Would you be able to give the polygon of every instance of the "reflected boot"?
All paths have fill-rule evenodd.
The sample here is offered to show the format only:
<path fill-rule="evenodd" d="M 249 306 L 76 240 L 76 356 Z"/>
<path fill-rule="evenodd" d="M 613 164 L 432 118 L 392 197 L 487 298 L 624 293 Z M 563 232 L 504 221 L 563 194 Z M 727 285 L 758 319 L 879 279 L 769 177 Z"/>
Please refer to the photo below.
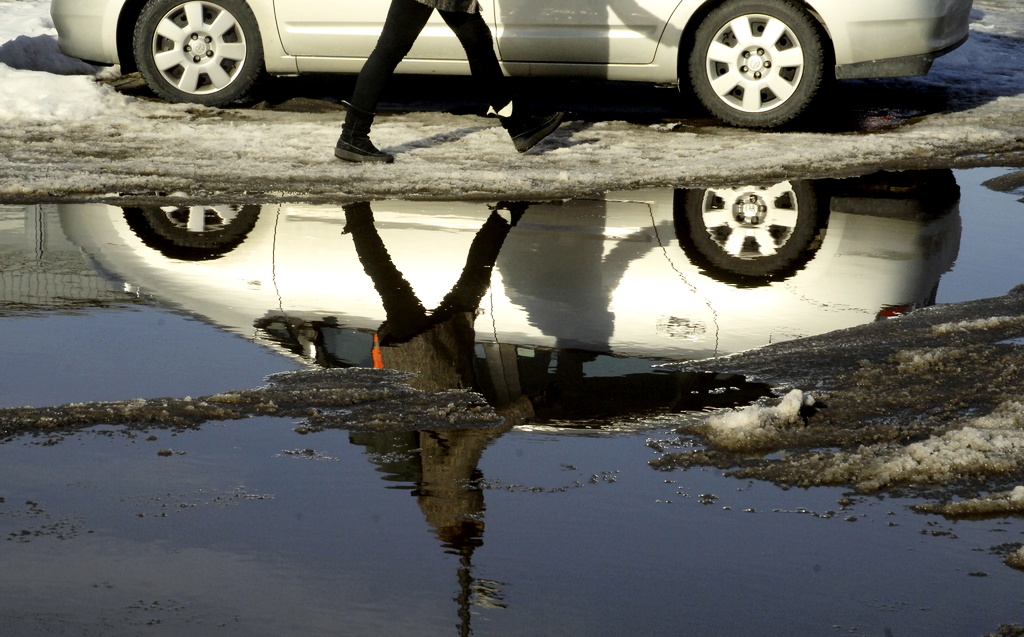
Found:
<path fill-rule="evenodd" d="M 335 156 L 340 159 L 353 162 L 371 162 L 390 163 L 394 162 L 394 157 L 377 149 L 369 139 L 368 135 L 376 113 L 363 110 L 349 103 L 343 101 L 347 111 L 341 134 L 336 145 Z"/>
<path fill-rule="evenodd" d="M 530 149 L 558 128 L 565 116 L 565 112 L 557 112 L 552 114 L 534 115 L 523 109 L 515 110 L 512 101 L 499 111 L 494 111 L 502 125 L 509 134 L 517 151 L 523 153 Z"/>
<path fill-rule="evenodd" d="M 531 204 L 530 202 L 520 201 L 500 201 L 494 205 L 489 207 L 492 212 L 497 214 L 503 219 L 512 227 L 516 226 Z"/>

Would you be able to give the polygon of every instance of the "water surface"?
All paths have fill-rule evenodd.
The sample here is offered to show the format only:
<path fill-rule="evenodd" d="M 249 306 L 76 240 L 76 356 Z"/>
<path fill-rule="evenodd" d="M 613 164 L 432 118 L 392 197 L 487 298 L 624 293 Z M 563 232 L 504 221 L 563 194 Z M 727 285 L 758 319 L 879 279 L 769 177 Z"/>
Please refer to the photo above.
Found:
<path fill-rule="evenodd" d="M 981 169 L 892 176 L 857 181 L 621 193 L 585 200 L 522 206 L 459 202 L 369 202 L 368 207 L 191 205 L 129 210 L 107 205 L 0 207 L 0 327 L 0 406 L 206 394 L 258 385 L 267 373 L 303 367 L 396 366 L 421 370 L 426 382 L 471 386 L 514 415 L 506 428 L 377 434 L 327 430 L 304 434 L 290 419 L 256 418 L 189 429 L 109 427 L 7 439 L 0 447 L 1 614 L 6 634 L 566 634 L 982 635 L 1021 620 L 1020 573 L 1002 564 L 1002 556 L 1024 541 L 1017 518 L 953 522 L 909 511 L 914 498 L 849 496 L 839 489 L 792 489 L 726 478 L 713 469 L 659 472 L 648 466 L 663 444 L 679 444 L 676 426 L 712 407 L 743 402 L 763 390 L 733 378 L 694 378 L 651 368 L 665 362 L 721 354 L 897 315 L 914 307 L 1004 294 L 1024 271 L 1011 232 L 1022 204 L 980 184 L 1008 171 Z M 773 220 L 728 228 L 733 212 Z"/>

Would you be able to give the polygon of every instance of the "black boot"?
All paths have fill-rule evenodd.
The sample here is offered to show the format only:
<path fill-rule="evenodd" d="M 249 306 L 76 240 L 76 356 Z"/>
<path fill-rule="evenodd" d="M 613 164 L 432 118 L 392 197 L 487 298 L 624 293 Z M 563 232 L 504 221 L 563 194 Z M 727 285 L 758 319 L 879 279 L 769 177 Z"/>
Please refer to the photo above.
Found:
<path fill-rule="evenodd" d="M 394 162 L 394 157 L 377 149 L 369 139 L 368 135 L 376 113 L 363 110 L 347 102 L 342 102 L 345 106 L 347 111 L 341 134 L 336 145 L 335 156 L 340 159 L 353 162 L 371 162 L 390 163 Z"/>
<path fill-rule="evenodd" d="M 565 115 L 564 111 L 551 114 L 535 115 L 513 108 L 510 116 L 499 116 L 499 120 L 511 137 L 517 151 L 522 153 L 527 151 L 558 128 Z"/>

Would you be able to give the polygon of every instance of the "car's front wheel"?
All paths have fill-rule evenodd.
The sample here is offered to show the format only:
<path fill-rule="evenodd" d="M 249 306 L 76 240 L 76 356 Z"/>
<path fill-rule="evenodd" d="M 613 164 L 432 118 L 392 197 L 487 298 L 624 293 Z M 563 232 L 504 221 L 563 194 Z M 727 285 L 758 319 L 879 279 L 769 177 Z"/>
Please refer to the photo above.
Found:
<path fill-rule="evenodd" d="M 263 71 L 263 52 L 257 21 L 245 0 L 149 0 L 142 10 L 134 31 L 134 53 L 140 73 L 153 91 L 168 101 L 220 106 L 243 100 Z"/>
<path fill-rule="evenodd" d="M 201 261 L 217 259 L 233 250 L 243 243 L 257 223 L 261 207 L 254 205 L 224 205 L 220 206 L 162 206 L 124 207 L 124 216 L 128 225 L 146 245 L 160 252 L 166 257 L 189 261 Z"/>
<path fill-rule="evenodd" d="M 790 121 L 803 113 L 819 92 L 825 77 L 826 55 L 818 26 L 806 12 L 789 0 L 729 0 L 708 15 L 697 28 L 689 62 L 690 79 L 697 97 L 714 116 L 732 125 L 756 128 L 775 127 Z"/>

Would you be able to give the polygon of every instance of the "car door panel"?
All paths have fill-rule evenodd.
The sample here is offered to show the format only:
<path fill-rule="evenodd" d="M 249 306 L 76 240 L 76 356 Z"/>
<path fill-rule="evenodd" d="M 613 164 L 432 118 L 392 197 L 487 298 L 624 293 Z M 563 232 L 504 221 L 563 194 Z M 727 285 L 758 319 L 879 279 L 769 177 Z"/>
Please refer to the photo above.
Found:
<path fill-rule="evenodd" d="M 494 0 L 501 59 L 511 62 L 554 62 L 600 64 L 645 64 L 653 61 L 658 44 L 664 33 L 666 24 L 678 4 L 677 0 L 562 0 L 550 3 L 541 3 L 536 0 Z"/>
<path fill-rule="evenodd" d="M 275 0 L 275 10 L 283 47 L 288 55 L 310 57 L 366 58 L 377 41 L 390 4 L 389 0 Z M 413 59 L 456 60 L 465 59 L 465 53 L 457 39 L 438 14 L 435 12 L 407 57 Z"/>

